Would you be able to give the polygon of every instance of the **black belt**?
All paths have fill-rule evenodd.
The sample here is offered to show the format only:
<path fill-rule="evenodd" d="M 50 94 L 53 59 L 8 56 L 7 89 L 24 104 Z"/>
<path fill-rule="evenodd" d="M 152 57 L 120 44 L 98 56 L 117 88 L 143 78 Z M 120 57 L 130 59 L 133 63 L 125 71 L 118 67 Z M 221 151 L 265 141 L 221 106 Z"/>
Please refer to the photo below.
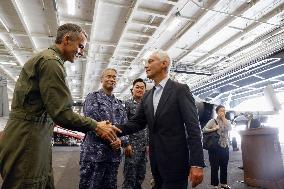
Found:
<path fill-rule="evenodd" d="M 29 121 L 37 123 L 42 123 L 42 124 L 50 122 L 51 124 L 52 120 L 47 114 L 48 113 L 44 113 L 40 116 L 28 115 L 30 114 L 20 112 L 14 113 L 16 112 L 11 112 L 9 115 L 10 118 L 12 119 L 16 119 Z"/>

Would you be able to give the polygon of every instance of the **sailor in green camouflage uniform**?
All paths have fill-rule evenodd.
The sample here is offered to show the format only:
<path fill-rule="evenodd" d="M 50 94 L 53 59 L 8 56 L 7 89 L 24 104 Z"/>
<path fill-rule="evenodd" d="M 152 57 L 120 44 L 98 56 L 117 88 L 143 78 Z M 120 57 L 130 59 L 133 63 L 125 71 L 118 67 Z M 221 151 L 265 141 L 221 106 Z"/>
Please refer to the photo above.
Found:
<path fill-rule="evenodd" d="M 146 158 L 147 153 L 148 139 L 147 127 L 146 129 L 140 131 L 129 136 L 129 145 L 125 149 L 124 177 L 123 189 L 142 189 L 141 185 L 145 178 L 146 168 L 147 156 Z M 129 120 L 135 115 L 136 109 L 142 98 L 145 92 L 146 87 L 146 83 L 142 79 L 138 78 L 139 79 L 134 80 L 133 84 L 132 93 L 133 97 L 127 101 L 125 103 L 126 112 Z"/>
<path fill-rule="evenodd" d="M 83 132 L 91 131 L 92 130 L 105 139 L 112 141 L 116 139 L 116 127 L 111 127 L 104 122 L 99 122 L 79 115 L 73 112 L 71 107 L 73 103 L 70 92 L 65 81 L 66 73 L 63 65 L 64 61 L 74 62 L 75 57 L 82 56 L 87 40 L 87 36 L 80 26 L 73 24 L 64 24 L 58 28 L 55 45 L 37 54 L 27 61 L 23 67 L 15 87 L 10 115 L 0 143 L 0 172 L 3 179 L 2 189 L 37 189 L 54 188 L 53 175 L 52 176 L 51 140 L 54 123 L 66 128 Z"/>

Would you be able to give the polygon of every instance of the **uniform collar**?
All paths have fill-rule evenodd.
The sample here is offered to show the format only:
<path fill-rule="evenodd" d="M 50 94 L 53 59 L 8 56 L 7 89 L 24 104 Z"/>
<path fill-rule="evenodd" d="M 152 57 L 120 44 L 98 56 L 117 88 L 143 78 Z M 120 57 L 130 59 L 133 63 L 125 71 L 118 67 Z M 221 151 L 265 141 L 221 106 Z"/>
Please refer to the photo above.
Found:
<path fill-rule="evenodd" d="M 57 55 L 57 56 L 61 61 L 62 62 L 59 62 L 63 64 L 65 61 L 62 55 L 60 50 L 59 49 L 56 45 L 53 45 L 47 49 L 51 49 L 55 51 Z"/>
<path fill-rule="evenodd" d="M 136 104 L 140 103 L 134 99 L 136 98 L 132 97 L 132 101 Z"/>
<path fill-rule="evenodd" d="M 101 95 L 102 96 L 105 98 L 114 99 L 115 99 L 114 95 L 113 94 L 110 96 L 105 93 L 103 89 L 100 89 L 99 92 Z"/>

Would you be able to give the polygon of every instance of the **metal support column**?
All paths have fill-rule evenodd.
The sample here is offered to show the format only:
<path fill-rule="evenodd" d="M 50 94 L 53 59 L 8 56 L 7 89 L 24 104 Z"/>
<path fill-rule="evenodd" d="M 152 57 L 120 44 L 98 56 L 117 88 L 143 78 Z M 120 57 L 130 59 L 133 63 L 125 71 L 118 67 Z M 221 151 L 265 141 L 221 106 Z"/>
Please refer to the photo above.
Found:
<path fill-rule="evenodd" d="M 7 79 L 2 76 L 0 76 L 0 117 L 7 116 L 9 115 L 9 104 L 8 100 L 7 85 Z"/>

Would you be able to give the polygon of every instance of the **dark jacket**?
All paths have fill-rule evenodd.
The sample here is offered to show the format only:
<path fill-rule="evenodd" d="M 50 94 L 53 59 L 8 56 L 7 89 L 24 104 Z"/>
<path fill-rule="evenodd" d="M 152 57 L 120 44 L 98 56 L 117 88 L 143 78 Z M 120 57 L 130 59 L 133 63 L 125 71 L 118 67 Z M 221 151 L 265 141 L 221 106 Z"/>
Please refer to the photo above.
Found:
<path fill-rule="evenodd" d="M 179 179 L 185 179 L 188 175 L 190 166 L 195 166 L 204 167 L 204 160 L 201 139 L 201 134 L 197 111 L 194 99 L 187 85 L 175 82 L 169 79 L 166 84 L 158 105 L 155 116 L 154 117 L 153 100 L 153 89 L 145 94 L 137 111 L 134 117 L 125 124 L 117 126 L 122 130 L 123 135 L 133 133 L 143 129 L 144 129 L 148 123 L 149 131 L 149 141 L 151 170 L 154 175 L 159 171 L 159 173 L 165 181 L 171 181 Z"/>
<path fill-rule="evenodd" d="M 261 125 L 260 121 L 257 119 L 253 119 L 255 118 L 251 119 L 250 124 L 248 120 L 247 125 L 247 127 L 250 128 L 259 128 Z"/>

